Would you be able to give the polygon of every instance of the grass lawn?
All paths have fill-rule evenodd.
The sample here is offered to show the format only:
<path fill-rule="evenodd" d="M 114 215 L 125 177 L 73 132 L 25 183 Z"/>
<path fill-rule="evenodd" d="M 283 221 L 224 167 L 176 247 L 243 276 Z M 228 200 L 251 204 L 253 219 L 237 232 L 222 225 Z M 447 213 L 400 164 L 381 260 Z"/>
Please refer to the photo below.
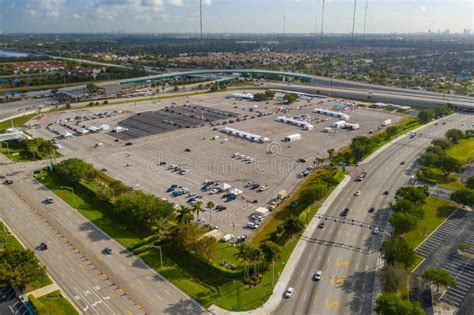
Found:
<path fill-rule="evenodd" d="M 12 126 L 12 121 L 14 127 L 18 127 L 22 126 L 27 122 L 37 115 L 38 114 L 28 114 L 30 115 L 26 115 L 11 119 L 6 121 L 0 122 L 0 130 L 5 129 L 11 128 Z"/>
<path fill-rule="evenodd" d="M 170 244 L 162 245 L 163 268 L 161 264 L 159 251 L 154 250 L 142 253 L 138 255 L 148 264 L 159 272 L 166 278 L 206 307 L 215 304 L 223 308 L 234 311 L 243 311 L 250 310 L 262 305 L 269 298 L 273 291 L 272 278 L 273 272 L 269 270 L 263 273 L 262 281 L 254 287 L 248 288 L 242 282 L 243 275 L 241 271 L 244 267 L 234 258 L 237 248 L 225 243 L 219 243 L 219 247 L 213 264 L 218 265 L 225 260 L 237 266 L 235 271 L 227 271 L 224 267 L 216 266 L 198 261 L 194 258 L 176 249 Z M 123 245 L 130 247 L 151 234 L 138 226 L 134 226 L 118 217 L 110 213 L 110 204 L 96 201 L 92 187 L 81 186 L 75 189 L 75 202 L 71 191 L 61 188 L 69 184 L 54 174 L 43 171 L 37 177 L 44 185 L 104 231 Z M 318 204 L 304 209 L 287 207 L 276 213 L 273 223 L 259 231 L 259 241 L 251 240 L 254 245 L 266 240 L 270 234 L 276 230 L 277 225 L 282 223 L 290 214 L 305 215 L 309 218 L 317 212 Z M 275 284 L 279 276 L 298 241 L 299 237 L 295 237 L 282 248 L 282 260 L 275 263 Z M 321 174 L 316 173 L 306 179 L 304 187 L 317 181 L 328 171 L 324 170 Z M 339 181 L 345 175 L 341 168 L 335 176 Z"/>
<path fill-rule="evenodd" d="M 459 176 L 456 175 L 452 176 L 451 176 L 447 182 L 437 184 L 437 186 L 455 191 L 464 188 L 464 185 L 460 180 Z"/>
<path fill-rule="evenodd" d="M 43 308 L 37 311 L 38 315 L 48 314 L 61 315 L 70 315 L 79 314 L 75 308 L 70 304 L 68 300 L 61 296 L 59 289 L 58 291 L 51 292 L 51 293 L 47 295 L 39 297 L 38 300 L 43 306 Z"/>
<path fill-rule="evenodd" d="M 419 222 L 416 229 L 405 234 L 403 237 L 412 248 L 416 248 L 433 231 L 456 209 L 454 208 L 445 207 L 453 204 L 450 201 L 433 197 L 429 197 L 426 203 L 423 207 L 424 213 L 424 219 Z"/>
<path fill-rule="evenodd" d="M 0 221 L 0 240 L 5 243 L 5 247 L 19 250 L 23 249 L 22 245 L 19 242 L 7 229 Z M 39 278 L 26 286 L 25 292 L 30 292 L 48 285 L 52 283 L 49 277 L 46 275 Z"/>
<path fill-rule="evenodd" d="M 453 146 L 448 149 L 447 152 L 448 156 L 452 157 L 461 161 L 464 163 L 467 163 L 473 160 L 474 160 L 474 139 L 464 139 L 459 142 L 459 144 Z"/>
<path fill-rule="evenodd" d="M 142 228 L 137 226 L 131 226 L 129 222 L 126 222 L 122 219 L 113 215 L 110 211 L 110 206 L 106 203 L 100 202 L 95 200 L 95 196 L 93 192 L 81 186 L 74 190 L 75 195 L 69 190 L 60 186 L 69 186 L 70 184 L 52 173 L 47 173 L 43 171 L 37 177 L 45 186 L 59 197 L 66 201 L 70 206 L 77 209 L 82 215 L 95 224 L 100 227 L 103 231 L 126 247 L 131 246 L 151 234 Z"/>

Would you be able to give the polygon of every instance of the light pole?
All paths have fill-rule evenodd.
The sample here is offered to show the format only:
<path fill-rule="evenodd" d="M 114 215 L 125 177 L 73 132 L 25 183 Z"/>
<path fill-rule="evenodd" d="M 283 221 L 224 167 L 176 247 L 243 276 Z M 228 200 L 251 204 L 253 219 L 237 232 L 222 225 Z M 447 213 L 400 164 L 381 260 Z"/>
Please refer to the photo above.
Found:
<path fill-rule="evenodd" d="M 76 204 L 76 200 L 75 196 L 74 189 L 73 187 L 63 186 L 59 187 L 61 188 L 71 190 L 73 195 L 73 200 L 75 206 Z"/>
<path fill-rule="evenodd" d="M 163 268 L 162 252 L 161 246 L 150 245 L 149 248 L 153 248 L 161 250 L 160 251 L 160 260 L 161 268 Z"/>

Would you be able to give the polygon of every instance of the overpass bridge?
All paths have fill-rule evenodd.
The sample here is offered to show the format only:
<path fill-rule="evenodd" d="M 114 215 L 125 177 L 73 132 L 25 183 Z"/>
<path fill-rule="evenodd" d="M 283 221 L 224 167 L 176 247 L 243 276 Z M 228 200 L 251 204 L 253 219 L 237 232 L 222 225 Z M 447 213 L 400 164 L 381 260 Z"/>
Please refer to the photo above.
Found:
<path fill-rule="evenodd" d="M 202 69 L 195 70 L 172 72 L 140 77 L 99 83 L 97 85 L 101 86 L 113 84 L 121 84 L 147 82 L 163 80 L 180 77 L 197 76 L 205 75 L 210 76 L 249 75 L 257 75 L 300 79 L 306 80 L 309 84 L 292 85 L 284 84 L 287 91 L 291 87 L 300 92 L 305 93 L 313 93 L 363 101 L 382 102 L 423 107 L 429 107 L 449 103 L 456 107 L 471 110 L 474 106 L 474 98 L 466 96 L 437 93 L 427 91 L 406 89 L 338 79 L 324 77 L 300 73 L 281 71 L 250 69 Z M 66 88 L 60 89 L 63 91 L 84 88 L 84 86 Z"/>

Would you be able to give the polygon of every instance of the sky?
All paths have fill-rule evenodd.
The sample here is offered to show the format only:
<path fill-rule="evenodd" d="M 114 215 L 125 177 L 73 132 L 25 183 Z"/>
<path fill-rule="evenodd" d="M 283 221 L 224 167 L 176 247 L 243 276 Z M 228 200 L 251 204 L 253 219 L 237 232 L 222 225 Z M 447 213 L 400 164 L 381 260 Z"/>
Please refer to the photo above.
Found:
<path fill-rule="evenodd" d="M 182 33 L 199 32 L 199 0 L 0 0 L 0 31 L 11 33 L 19 32 L 24 33 L 37 32 L 82 33 L 126 32 L 131 33 Z M 203 0 L 203 33 L 283 33 L 284 24 L 286 33 L 308 33 L 321 31 L 322 9 L 322 0 Z M 365 8 L 368 1 L 366 28 L 367 33 L 397 33 L 435 31 L 448 29 L 452 32 L 461 32 L 465 29 L 471 29 L 474 34 L 474 0 L 361 0 L 357 0 L 355 33 L 363 33 Z M 324 33 L 351 33 L 352 27 L 354 0 L 325 0 Z"/>

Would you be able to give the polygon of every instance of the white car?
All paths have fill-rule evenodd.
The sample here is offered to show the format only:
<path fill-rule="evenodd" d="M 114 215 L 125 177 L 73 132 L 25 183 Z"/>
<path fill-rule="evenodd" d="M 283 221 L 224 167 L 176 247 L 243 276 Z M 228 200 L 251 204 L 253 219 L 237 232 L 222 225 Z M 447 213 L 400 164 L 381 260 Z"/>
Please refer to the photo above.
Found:
<path fill-rule="evenodd" d="M 379 234 L 380 233 L 380 229 L 377 227 L 375 227 L 373 231 L 373 234 Z"/>
<path fill-rule="evenodd" d="M 354 196 L 358 196 L 362 193 L 360 191 L 356 191 L 354 194 Z"/>
<path fill-rule="evenodd" d="M 261 192 L 262 192 L 268 189 L 268 186 L 264 185 L 263 185 L 259 187 L 258 191 Z"/>
<path fill-rule="evenodd" d="M 286 290 L 286 291 L 284 295 L 286 297 L 284 298 L 289 298 L 293 295 L 294 291 L 294 288 L 290 287 Z"/>
<path fill-rule="evenodd" d="M 247 225 L 247 227 L 252 229 L 256 229 L 260 226 L 257 224 L 252 222 L 248 222 Z"/>
<path fill-rule="evenodd" d="M 313 280 L 317 281 L 321 280 L 322 276 L 322 271 L 317 271 L 313 276 Z"/>

